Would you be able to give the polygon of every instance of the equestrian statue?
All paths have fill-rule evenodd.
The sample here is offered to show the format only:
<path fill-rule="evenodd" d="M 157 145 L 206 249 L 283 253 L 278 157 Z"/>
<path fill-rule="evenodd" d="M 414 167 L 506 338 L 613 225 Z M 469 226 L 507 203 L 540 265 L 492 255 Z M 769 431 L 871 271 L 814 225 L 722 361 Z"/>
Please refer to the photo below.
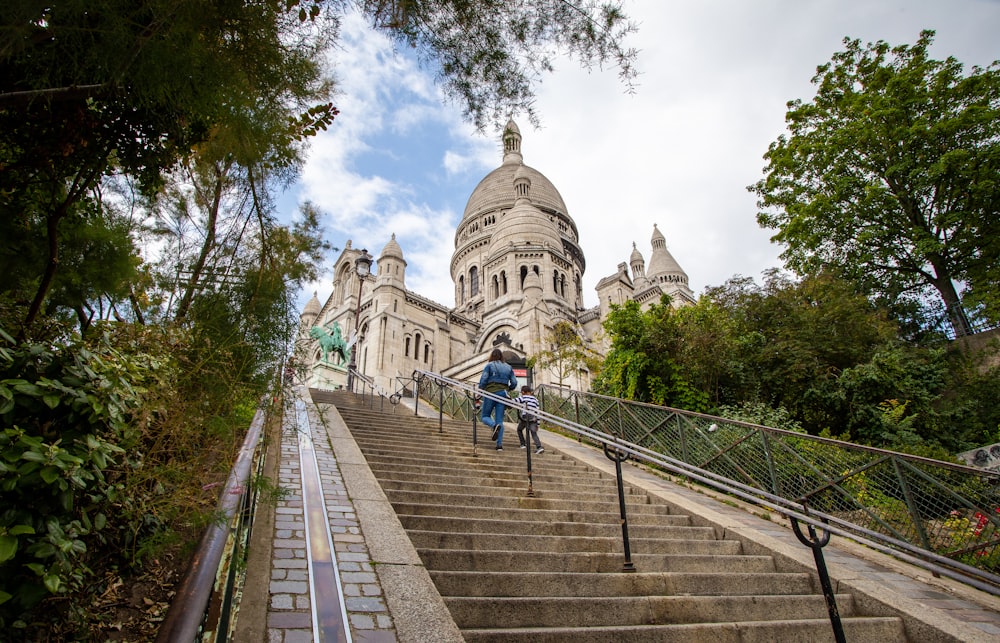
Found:
<path fill-rule="evenodd" d="M 342 366 L 350 362 L 351 354 L 351 346 L 344 340 L 339 322 L 334 321 L 332 327 L 332 332 L 328 332 L 329 326 L 314 326 L 310 329 L 309 334 L 311 338 L 317 339 L 323 354 L 322 361 L 329 363 L 329 353 L 336 353 L 339 357 L 338 366 Z"/>

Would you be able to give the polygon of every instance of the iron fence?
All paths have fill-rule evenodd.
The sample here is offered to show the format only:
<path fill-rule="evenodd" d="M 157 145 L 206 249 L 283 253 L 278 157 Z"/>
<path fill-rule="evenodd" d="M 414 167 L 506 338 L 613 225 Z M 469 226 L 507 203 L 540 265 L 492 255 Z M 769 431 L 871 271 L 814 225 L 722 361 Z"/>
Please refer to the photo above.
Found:
<path fill-rule="evenodd" d="M 1000 590 L 1000 474 L 955 464 L 702 414 L 543 385 L 534 390 L 541 406 L 542 424 L 602 448 L 617 450 L 654 469 L 677 475 L 768 508 L 785 516 L 858 541 L 870 547 L 997 595 Z M 469 420 L 475 415 L 475 385 L 449 380 L 431 372 L 415 371 L 413 379 L 420 398 L 450 417 Z M 513 421 L 513 408 L 507 407 L 507 421 Z"/>
<path fill-rule="evenodd" d="M 1000 475 L 960 465 L 681 410 L 574 391 L 543 385 L 535 392 L 544 411 L 603 432 L 729 480 L 796 503 L 832 519 L 848 531 L 864 537 L 878 534 L 994 574 L 1000 569 Z"/>

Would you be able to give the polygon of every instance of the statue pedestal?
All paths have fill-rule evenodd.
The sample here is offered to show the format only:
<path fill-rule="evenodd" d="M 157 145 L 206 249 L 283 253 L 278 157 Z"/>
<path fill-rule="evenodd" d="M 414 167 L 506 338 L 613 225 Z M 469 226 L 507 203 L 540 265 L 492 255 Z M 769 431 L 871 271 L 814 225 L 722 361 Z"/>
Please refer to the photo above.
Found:
<path fill-rule="evenodd" d="M 335 390 L 345 388 L 347 383 L 347 366 L 339 366 L 321 361 L 317 361 L 312 367 L 308 381 L 308 387 L 323 390 Z"/>

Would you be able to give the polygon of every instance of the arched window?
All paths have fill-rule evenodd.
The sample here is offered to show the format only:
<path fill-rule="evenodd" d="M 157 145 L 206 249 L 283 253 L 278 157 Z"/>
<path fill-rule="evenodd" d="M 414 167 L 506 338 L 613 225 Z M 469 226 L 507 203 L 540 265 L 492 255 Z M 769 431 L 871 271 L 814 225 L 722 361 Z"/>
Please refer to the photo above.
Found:
<path fill-rule="evenodd" d="M 504 295 L 508 294 L 507 276 L 505 271 L 501 271 L 500 276 L 500 285 L 503 296 Z"/>
<path fill-rule="evenodd" d="M 465 301 L 465 279 L 464 275 L 460 275 L 459 280 L 459 303 L 464 305 Z"/>
<path fill-rule="evenodd" d="M 497 275 L 494 275 L 492 279 L 492 285 L 491 294 L 494 299 L 498 298 L 500 294 L 499 287 L 499 279 Z"/>
<path fill-rule="evenodd" d="M 419 359 L 419 353 L 421 345 L 421 337 L 420 333 L 416 333 L 414 337 L 414 349 L 413 356 L 415 359 Z"/>
<path fill-rule="evenodd" d="M 559 280 L 559 293 L 564 299 L 566 294 L 566 287 L 565 289 L 566 282 L 566 278 L 565 274 L 561 274 Z"/>
<path fill-rule="evenodd" d="M 469 274 L 469 278 L 470 296 L 474 296 L 478 295 L 479 291 L 479 286 L 478 267 L 474 266 L 470 268 Z"/>
<path fill-rule="evenodd" d="M 527 275 L 528 269 L 526 266 L 521 266 L 520 271 L 520 288 L 523 292 L 524 287 L 524 283 Z"/>
<path fill-rule="evenodd" d="M 554 293 L 558 294 L 559 274 L 557 270 L 553 272 L 553 289 Z"/>
<path fill-rule="evenodd" d="M 429 353 L 429 343 L 428 343 L 424 345 L 424 352 L 423 359 L 424 363 L 428 363 Z"/>
<path fill-rule="evenodd" d="M 409 357 L 410 351 L 410 346 L 411 338 L 407 337 L 405 339 L 404 356 Z"/>

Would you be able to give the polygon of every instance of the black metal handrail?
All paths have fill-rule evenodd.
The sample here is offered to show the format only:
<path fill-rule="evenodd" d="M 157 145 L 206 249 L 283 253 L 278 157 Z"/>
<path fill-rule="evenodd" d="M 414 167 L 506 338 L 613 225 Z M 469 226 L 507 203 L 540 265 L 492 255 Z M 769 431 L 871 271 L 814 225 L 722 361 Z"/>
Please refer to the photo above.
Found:
<path fill-rule="evenodd" d="M 982 570 L 983 578 L 994 578 L 1000 559 L 1000 475 L 962 465 L 697 413 L 542 385 L 536 393 L 543 409 L 550 413 L 617 436 L 646 449 L 738 483 L 749 489 L 802 506 L 861 538 L 879 541 L 923 557 L 940 557 L 952 566 Z"/>

